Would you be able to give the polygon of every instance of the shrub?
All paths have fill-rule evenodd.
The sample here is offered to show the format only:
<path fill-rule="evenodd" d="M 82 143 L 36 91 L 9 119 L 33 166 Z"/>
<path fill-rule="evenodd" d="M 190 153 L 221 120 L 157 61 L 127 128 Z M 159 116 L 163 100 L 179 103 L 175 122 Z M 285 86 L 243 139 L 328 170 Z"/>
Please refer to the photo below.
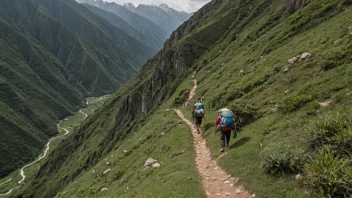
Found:
<path fill-rule="evenodd" d="M 310 127 L 309 131 L 311 135 L 310 144 L 313 149 L 325 146 L 326 147 L 330 147 L 331 150 L 335 152 L 339 155 L 346 156 L 350 156 L 352 153 L 352 137 L 351 124 L 349 120 L 347 115 L 337 114 L 332 115 L 326 115 L 320 118 L 316 121 L 312 127 Z"/>
<path fill-rule="evenodd" d="M 264 167 L 268 173 L 276 175 L 279 174 L 284 174 L 295 173 L 299 172 L 303 169 L 305 161 L 305 154 L 303 150 L 295 146 L 281 142 L 282 143 L 278 143 L 272 144 L 268 146 L 263 150 L 262 155 L 264 159 Z"/>
<path fill-rule="evenodd" d="M 179 96 L 175 98 L 173 104 L 174 102 L 174 106 L 178 106 L 183 104 L 187 101 L 190 91 L 189 89 L 186 89 L 182 90 L 179 94 Z"/>
<path fill-rule="evenodd" d="M 298 110 L 298 109 L 312 101 L 313 101 L 313 97 L 310 95 L 296 95 L 287 98 L 283 101 L 281 106 L 278 108 L 282 111 L 286 113 L 291 112 Z"/>
<path fill-rule="evenodd" d="M 306 170 L 308 177 L 308 183 L 319 197 L 349 197 L 352 193 L 352 168 L 349 164 L 349 160 L 343 158 L 339 159 L 332 151 L 327 151 L 324 149 L 319 152 L 319 154 L 306 165 Z"/>

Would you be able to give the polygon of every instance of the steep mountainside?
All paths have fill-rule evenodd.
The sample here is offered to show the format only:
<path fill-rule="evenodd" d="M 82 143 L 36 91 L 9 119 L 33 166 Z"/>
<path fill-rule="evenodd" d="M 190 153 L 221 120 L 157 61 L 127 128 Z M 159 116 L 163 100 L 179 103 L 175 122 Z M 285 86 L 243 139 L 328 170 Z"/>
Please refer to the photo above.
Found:
<path fill-rule="evenodd" d="M 167 39 L 168 35 L 165 31 L 149 20 L 141 16 L 130 11 L 122 6 L 117 4 L 113 2 L 109 3 L 110 2 L 105 2 L 102 0 L 77 0 L 77 2 L 82 3 L 88 4 L 94 6 L 95 6 L 101 9 L 112 13 L 120 17 L 121 18 L 131 26 L 146 37 L 152 43 L 160 49 L 163 45 L 164 41 Z"/>
<path fill-rule="evenodd" d="M 88 4 L 81 4 L 83 5 L 93 12 L 100 16 L 104 18 L 112 24 L 114 25 L 121 30 L 133 37 L 141 43 L 142 43 L 151 48 L 156 52 L 158 51 L 160 47 L 155 43 L 154 43 L 142 34 L 136 30 L 132 27 L 120 17 L 112 13 L 98 8 L 99 7 L 92 6 Z"/>
<path fill-rule="evenodd" d="M 214 123 L 218 109 L 226 106 L 234 109 L 240 130 L 239 139 L 232 139 L 228 153 L 217 161 L 228 173 L 237 176 L 246 189 L 260 197 L 315 197 L 319 194 L 323 197 L 341 197 L 350 195 L 352 184 L 350 163 L 346 158 L 351 155 L 351 141 L 352 67 L 351 63 L 352 43 L 351 0 L 335 1 L 326 0 L 318 1 L 282 0 L 214 0 L 196 13 L 173 33 L 160 52 L 148 62 L 134 78 L 114 95 L 112 99 L 67 140 L 62 143 L 41 168 L 34 181 L 26 185 L 26 191 L 19 193 L 19 197 L 94 197 L 98 196 L 117 197 L 206 197 L 206 189 L 201 188 L 201 179 L 196 170 L 195 155 L 189 130 L 171 109 L 181 107 L 190 92 L 192 74 L 196 69 L 198 83 L 197 96 L 204 96 L 207 113 L 203 133 L 214 157 L 219 157 L 219 139 L 214 133 Z M 321 116 L 338 113 L 347 119 L 341 123 L 337 120 L 314 124 Z M 143 169 L 143 164 L 151 156 L 160 162 L 160 168 Z M 333 189 L 324 180 L 332 181 L 337 174 L 343 182 Z M 316 125 L 328 130 L 317 130 L 311 134 L 309 128 Z M 274 162 L 271 170 L 266 154 L 268 150 Z M 275 159 L 285 160 L 289 159 L 276 167 Z M 187 106 L 181 110 L 190 115 L 191 108 Z M 334 133 L 340 133 L 340 128 L 344 133 L 335 138 Z M 315 148 L 323 154 L 322 160 Z M 282 146 L 272 150 L 277 143 Z M 309 186 L 302 186 L 301 179 Z M 277 171 L 281 174 L 268 175 Z M 308 155 L 313 159 L 303 158 Z M 329 136 L 325 139 L 324 132 Z"/>
<path fill-rule="evenodd" d="M 123 5 L 128 9 L 139 15 L 144 17 L 150 20 L 170 34 L 185 21 L 189 19 L 191 15 L 191 14 L 184 12 L 180 12 L 173 9 L 169 7 L 165 4 L 161 4 L 160 6 L 152 5 L 145 5 L 141 4 L 135 8 L 134 8 L 129 4 L 128 4 Z"/>
<path fill-rule="evenodd" d="M 1 39 L 1 94 L 0 99 L 1 117 L 0 126 L 2 138 L 0 142 L 1 146 L 1 165 L 0 176 L 4 176 L 25 163 L 35 158 L 43 147 L 46 141 L 57 133 L 56 124 L 59 118 L 63 118 L 73 111 L 78 109 L 84 96 L 93 95 L 100 95 L 114 92 L 135 73 L 148 58 L 152 56 L 153 50 L 117 28 L 74 1 L 70 0 L 55 0 L 51 1 L 33 0 L 28 1 L 12 0 L 0 1 Z"/>
<path fill-rule="evenodd" d="M 85 89 L 77 82 L 60 61 L 42 47 L 37 44 L 22 34 L 15 28 L 0 18 L 0 25 L 1 29 L 0 34 L 0 55 L 1 59 L 0 64 L 0 125 L 1 136 L 0 145 L 1 150 L 0 171 L 0 176 L 4 176 L 25 163 L 33 159 L 41 150 L 48 139 L 57 133 L 56 123 L 58 118 L 62 118 L 70 113 L 80 105 L 83 94 L 86 95 Z M 42 108 L 37 108 L 39 104 Z"/>

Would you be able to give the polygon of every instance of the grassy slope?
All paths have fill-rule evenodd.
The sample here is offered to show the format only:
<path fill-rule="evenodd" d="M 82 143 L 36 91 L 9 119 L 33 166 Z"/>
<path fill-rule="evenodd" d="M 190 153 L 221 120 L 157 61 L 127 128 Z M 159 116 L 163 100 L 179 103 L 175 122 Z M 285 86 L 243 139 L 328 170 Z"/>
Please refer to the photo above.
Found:
<path fill-rule="evenodd" d="M 52 151 L 59 145 L 61 141 L 69 136 L 73 133 L 74 129 L 80 127 L 84 122 L 84 116 L 81 112 L 76 112 L 72 115 L 61 120 L 60 124 L 60 128 L 67 129 L 70 133 L 68 136 L 59 138 L 53 141 L 50 145 L 50 149 L 48 155 Z M 6 177 L 0 179 L 0 183 L 7 181 L 11 178 L 12 180 L 7 184 L 0 187 L 0 193 L 6 192 L 11 189 L 19 185 L 16 183 L 22 179 L 20 175 L 20 170 L 16 170 Z M 110 96 L 105 96 L 101 98 L 88 98 L 90 104 L 84 109 L 81 110 L 88 115 L 87 119 L 98 109 L 99 109 L 108 98 Z M 24 184 L 25 185 L 36 175 L 40 167 L 45 161 L 46 157 L 44 159 L 31 166 L 26 168 L 25 171 L 26 178 Z M 58 135 L 62 136 L 67 132 L 63 130 L 64 129 L 60 130 Z M 14 196 L 11 193 L 8 197 Z"/>
<path fill-rule="evenodd" d="M 336 51 L 351 52 L 351 24 L 348 20 L 352 12 L 339 2 L 326 1 L 314 1 L 306 7 L 288 16 L 281 1 L 225 1 L 218 3 L 219 7 L 210 10 L 201 20 L 198 27 L 174 46 L 167 46 L 166 49 L 184 49 L 189 58 L 186 62 L 191 63 L 197 58 L 193 67 L 199 70 L 198 74 L 199 86 L 197 92 L 198 96 L 205 96 L 207 113 L 205 124 L 205 136 L 214 156 L 218 156 L 219 140 L 213 133 L 213 123 L 216 117 L 216 109 L 226 106 L 233 107 L 241 121 L 241 133 L 239 139 L 232 142 L 230 152 L 218 161 L 227 171 L 239 177 L 247 189 L 254 192 L 261 197 L 305 197 L 304 189 L 294 180 L 294 176 L 272 177 L 266 174 L 262 166 L 261 149 L 273 142 L 282 141 L 304 147 L 307 139 L 305 131 L 310 121 L 327 111 L 338 111 L 351 105 L 351 67 L 350 62 L 341 63 L 335 68 L 325 71 L 322 67 L 328 54 Z M 155 111 L 146 119 L 136 117 L 137 129 L 133 130 L 125 126 L 114 127 L 116 113 L 126 93 L 130 93 L 150 76 L 153 65 L 148 66 L 137 77 L 112 97 L 111 101 L 86 124 L 77 134 L 75 139 L 61 145 L 62 151 L 58 151 L 42 169 L 37 178 L 24 193 L 25 196 L 36 195 L 55 195 L 58 189 L 61 196 L 98 196 L 113 195 L 111 191 L 117 192 L 121 196 L 130 197 L 147 193 L 148 197 L 169 195 L 160 189 L 170 190 L 173 186 L 166 187 L 159 183 L 149 184 L 147 189 L 141 188 L 144 184 L 134 185 L 142 180 L 157 181 L 164 165 L 159 169 L 151 170 L 150 175 L 137 176 L 144 162 L 149 156 L 166 160 L 162 145 L 169 134 L 176 139 L 168 139 L 167 143 L 173 152 L 179 151 L 182 147 L 187 148 L 178 161 L 194 167 L 194 163 L 190 161 L 190 156 L 194 156 L 188 128 L 184 124 L 175 126 L 170 131 L 175 131 L 164 136 L 160 136 L 161 131 L 168 130 L 171 124 L 166 122 L 177 120 L 174 114 L 164 112 L 165 109 L 171 109 L 176 98 L 192 86 L 187 75 L 190 71 L 185 72 L 186 79 L 175 79 L 180 82 L 176 91 Z M 285 99 L 305 94 L 314 98 L 310 103 L 299 104 L 293 112 L 287 113 L 275 106 L 283 107 L 292 105 L 285 103 Z M 313 53 L 313 57 L 307 61 L 296 63 L 286 74 L 281 69 L 287 65 L 287 60 L 306 51 Z M 317 103 L 332 98 L 335 102 L 327 109 L 318 108 Z M 109 161 L 113 171 L 104 178 L 101 173 L 108 168 L 105 159 Z M 189 173 L 182 173 L 180 177 L 173 177 L 169 180 L 179 178 L 180 182 L 189 174 L 197 175 L 195 168 Z M 145 134 L 152 134 L 145 143 L 138 143 L 138 137 L 146 138 Z M 165 164 L 165 169 L 170 175 L 173 169 L 170 164 Z M 122 153 L 126 148 L 129 152 L 134 145 L 137 145 L 127 157 Z M 54 171 L 47 165 L 54 162 L 59 168 Z M 119 173 L 119 167 L 130 166 L 127 172 L 123 167 Z M 51 175 L 44 175 L 44 168 L 49 171 Z M 64 186 L 57 186 L 59 181 L 65 182 Z M 98 192 L 105 187 L 110 190 L 104 192 Z M 176 141 L 182 133 L 182 142 Z M 198 183 L 196 190 L 192 193 L 197 193 L 200 187 Z M 238 74 L 244 69 L 244 77 Z M 60 157 L 71 159 L 59 161 Z M 189 115 L 189 106 L 184 113 Z M 185 193 L 188 186 L 183 186 Z M 334 42 L 342 38 L 342 42 Z M 64 154 L 72 151 L 72 155 Z M 92 175 L 94 169 L 97 176 Z M 201 197 L 205 194 L 195 194 Z"/>
<path fill-rule="evenodd" d="M 0 142 L 1 148 L 1 164 L 0 175 L 3 176 L 11 172 L 16 168 L 33 159 L 38 153 L 44 145 L 47 139 L 57 133 L 56 123 L 58 117 L 61 118 L 70 114 L 75 108 L 81 104 L 80 98 L 83 94 L 69 82 L 66 77 L 68 73 L 63 67 L 58 60 L 45 50 L 4 22 L 0 21 L 2 28 L 0 36 L 2 39 L 0 69 L 1 67 L 0 82 L 0 113 L 2 138 Z M 12 46 L 23 46 L 21 50 Z M 37 108 L 38 104 L 42 104 L 41 108 Z"/>
<path fill-rule="evenodd" d="M 63 118 L 79 108 L 83 96 L 92 95 L 101 95 L 113 92 L 129 79 L 152 54 L 152 50 L 79 4 L 73 1 L 41 1 L 37 0 L 23 1 L 0 1 L 0 20 L 1 28 L 0 39 L 1 43 L 0 80 L 0 128 L 3 137 L 0 141 L 1 149 L 0 176 L 4 176 L 34 158 L 43 147 L 47 139 L 57 134 L 56 123 L 58 119 Z"/>
<path fill-rule="evenodd" d="M 323 23 L 314 24 L 318 16 L 326 16 L 338 7 L 333 2 L 324 1 L 320 2 L 313 2 L 304 9 L 297 12 L 266 33 L 261 33 L 258 38 L 250 38 L 251 42 L 246 41 L 250 35 L 255 34 L 259 27 L 267 22 L 270 16 L 259 16 L 255 24 L 248 24 L 247 30 L 238 35 L 237 40 L 230 45 L 226 45 L 231 38 L 225 38 L 213 52 L 223 51 L 218 56 L 199 72 L 198 77 L 200 84 L 198 90 L 199 96 L 205 96 L 207 107 L 211 109 L 205 124 L 205 136 L 214 156 L 218 156 L 219 140 L 214 134 L 214 121 L 217 115 L 215 109 L 227 106 L 235 109 L 240 107 L 241 111 L 249 113 L 253 112 L 257 118 L 252 124 L 242 123 L 241 133 L 238 140 L 232 140 L 229 153 L 218 162 L 229 172 L 240 177 L 246 188 L 254 191 L 261 197 L 277 197 L 281 195 L 289 197 L 306 197 L 293 175 L 285 177 L 273 177 L 266 175 L 262 167 L 261 151 L 266 146 L 274 142 L 283 141 L 305 148 L 307 137 L 306 130 L 310 122 L 315 120 L 317 116 L 311 116 L 311 111 L 315 112 L 318 116 L 328 111 L 346 112 L 351 104 L 351 63 L 347 62 L 339 67 L 328 71 L 321 69 L 327 54 L 338 51 L 343 51 L 347 47 L 351 48 L 351 37 L 349 28 L 352 24 L 347 19 L 351 17 L 352 12 L 348 9 Z M 312 95 L 315 100 L 291 113 L 277 112 L 275 105 L 285 106 L 284 100 L 289 97 L 298 96 L 303 94 Z M 287 60 L 306 51 L 313 53 L 314 57 L 307 61 L 295 64 L 288 73 L 283 73 L 281 69 L 287 65 Z M 321 109 L 316 104 L 333 98 L 334 102 L 329 108 Z M 264 49 L 270 46 L 276 46 L 269 54 L 263 54 Z M 298 27 L 302 28 L 297 30 L 297 34 L 285 39 L 291 31 Z M 268 9 L 265 13 L 275 13 L 276 7 L 272 7 L 270 12 Z M 203 59 L 211 59 L 212 54 L 208 53 Z M 241 78 L 239 70 L 245 70 L 245 75 Z M 334 42 L 340 39 L 344 40 L 340 43 Z M 306 21 L 311 18 L 307 28 Z M 290 93 L 284 94 L 287 89 Z"/>

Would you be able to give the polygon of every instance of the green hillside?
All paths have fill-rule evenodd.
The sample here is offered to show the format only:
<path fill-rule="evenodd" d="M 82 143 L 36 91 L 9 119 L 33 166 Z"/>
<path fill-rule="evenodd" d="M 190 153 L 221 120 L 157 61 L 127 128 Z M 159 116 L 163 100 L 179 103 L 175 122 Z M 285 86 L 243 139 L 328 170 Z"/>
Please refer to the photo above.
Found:
<path fill-rule="evenodd" d="M 118 16 L 112 13 L 98 8 L 99 7 L 92 6 L 88 4 L 81 4 L 83 5 L 93 12 L 102 17 L 121 30 L 133 37 L 140 42 L 143 43 L 153 49 L 154 49 L 156 53 L 158 51 L 160 47 L 158 43 L 155 43 L 151 40 L 150 40 L 145 36 L 141 33 L 140 33 L 131 26 L 121 18 Z"/>
<path fill-rule="evenodd" d="M 198 82 L 197 95 L 205 98 L 206 114 L 203 135 L 214 157 L 219 157 L 219 137 L 214 134 L 214 123 L 219 108 L 230 107 L 235 112 L 239 127 L 239 139 L 231 139 L 230 151 L 217 161 L 227 172 L 239 177 L 246 190 L 260 197 L 349 197 L 352 193 L 352 169 L 350 159 L 352 152 L 351 110 L 352 96 L 351 42 L 352 34 L 352 2 L 347 0 L 336 1 L 254 0 L 214 0 L 199 11 L 173 33 L 161 51 L 144 65 L 141 71 L 119 91 L 69 139 L 61 143 L 42 167 L 34 180 L 25 186 L 25 191 L 17 193 L 18 197 L 206 197 L 194 160 L 195 155 L 189 128 L 177 116 L 171 109 L 180 108 L 185 115 L 190 115 L 190 106 L 182 107 L 192 86 L 191 77 L 196 69 Z M 162 166 L 143 170 L 144 162 L 149 158 L 157 159 Z"/>
<path fill-rule="evenodd" d="M 64 0 L 44 1 L 36 0 L 22 1 L 18 0 L 12 1 L 0 1 L 0 69 L 0 129 L 2 137 L 0 141 L 1 154 L 0 167 L 0 177 L 4 176 L 24 164 L 34 159 L 39 153 L 48 139 L 57 133 L 56 123 L 59 119 L 67 116 L 81 107 L 84 96 L 97 96 L 114 92 L 133 75 L 134 75 L 153 53 L 152 49 L 142 44 L 137 40 L 116 27 L 104 19 L 91 12 L 81 5 L 72 0 Z"/>
<path fill-rule="evenodd" d="M 126 22 L 132 27 L 139 32 L 145 36 L 148 40 L 151 43 L 159 49 L 162 48 L 164 41 L 168 38 L 169 34 L 165 32 L 162 28 L 159 27 L 151 21 L 139 15 L 134 13 L 122 6 L 114 2 L 108 2 L 101 0 L 77 0 L 77 2 L 85 4 L 89 4 L 92 6 L 98 7 L 98 8 L 112 13 L 116 15 L 122 19 Z"/>

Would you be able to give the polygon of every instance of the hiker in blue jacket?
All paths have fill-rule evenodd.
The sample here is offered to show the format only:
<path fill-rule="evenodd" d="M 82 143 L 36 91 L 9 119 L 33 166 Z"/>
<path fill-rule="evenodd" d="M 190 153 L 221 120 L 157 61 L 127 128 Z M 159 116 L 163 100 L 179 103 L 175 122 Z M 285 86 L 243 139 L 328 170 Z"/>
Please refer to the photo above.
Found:
<path fill-rule="evenodd" d="M 204 109 L 204 105 L 200 102 L 202 102 L 202 98 L 198 98 L 197 103 L 193 106 L 192 111 L 192 120 L 196 121 L 195 122 L 195 126 L 196 124 L 198 134 L 200 134 L 201 133 L 200 126 L 202 123 L 202 121 L 204 117 L 205 112 Z"/>

